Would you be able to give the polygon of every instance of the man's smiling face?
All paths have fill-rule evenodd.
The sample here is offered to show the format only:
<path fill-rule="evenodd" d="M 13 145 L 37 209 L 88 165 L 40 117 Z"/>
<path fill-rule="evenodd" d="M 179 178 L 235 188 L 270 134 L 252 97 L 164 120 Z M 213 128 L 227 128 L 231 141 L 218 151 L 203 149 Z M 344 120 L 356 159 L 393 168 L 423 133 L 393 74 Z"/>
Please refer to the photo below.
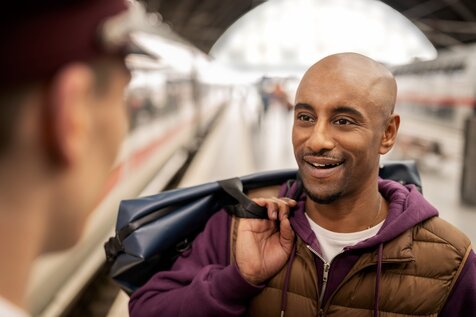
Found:
<path fill-rule="evenodd" d="M 383 70 L 379 66 L 369 67 L 367 59 L 352 55 L 343 57 L 331 56 L 315 64 L 304 76 L 297 90 L 292 141 L 293 140 L 294 151 L 306 192 L 310 198 L 319 203 L 329 203 L 345 195 L 353 193 L 363 186 L 368 186 L 377 177 L 380 154 L 383 154 L 382 143 L 386 125 L 391 114 L 396 91 L 389 74 L 382 74 Z"/>

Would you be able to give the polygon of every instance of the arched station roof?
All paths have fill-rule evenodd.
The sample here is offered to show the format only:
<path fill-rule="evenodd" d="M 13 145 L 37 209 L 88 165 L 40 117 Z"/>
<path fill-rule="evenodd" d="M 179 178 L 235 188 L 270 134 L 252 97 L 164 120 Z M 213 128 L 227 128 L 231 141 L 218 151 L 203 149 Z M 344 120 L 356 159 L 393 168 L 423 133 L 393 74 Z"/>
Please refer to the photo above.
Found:
<path fill-rule="evenodd" d="M 247 12 L 266 1 L 267 0 L 139 0 L 144 3 L 149 12 L 158 12 L 165 23 L 169 24 L 174 31 L 203 51 L 208 53 L 213 45 L 229 26 Z M 403 14 L 419 28 L 428 38 L 437 49 L 445 48 L 456 45 L 467 44 L 476 42 L 476 1 L 471 0 L 383 0 L 381 1 Z"/>

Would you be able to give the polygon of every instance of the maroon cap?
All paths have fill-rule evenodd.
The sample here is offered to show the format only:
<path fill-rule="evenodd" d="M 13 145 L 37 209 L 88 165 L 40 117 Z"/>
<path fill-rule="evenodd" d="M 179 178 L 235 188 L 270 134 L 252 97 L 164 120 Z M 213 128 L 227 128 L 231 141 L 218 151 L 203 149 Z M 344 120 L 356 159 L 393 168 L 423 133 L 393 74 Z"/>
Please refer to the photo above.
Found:
<path fill-rule="evenodd" d="M 49 0 L 37 1 L 21 1 L 22 7 L 16 5 L 2 9 L 0 28 L 0 89 L 5 87 L 40 79 L 50 76 L 64 64 L 75 61 L 88 61 L 99 55 L 106 53 L 106 49 L 101 42 L 101 27 L 107 20 L 124 12 L 128 7 L 124 0 L 81 0 L 75 1 L 67 0 L 59 1 Z"/>

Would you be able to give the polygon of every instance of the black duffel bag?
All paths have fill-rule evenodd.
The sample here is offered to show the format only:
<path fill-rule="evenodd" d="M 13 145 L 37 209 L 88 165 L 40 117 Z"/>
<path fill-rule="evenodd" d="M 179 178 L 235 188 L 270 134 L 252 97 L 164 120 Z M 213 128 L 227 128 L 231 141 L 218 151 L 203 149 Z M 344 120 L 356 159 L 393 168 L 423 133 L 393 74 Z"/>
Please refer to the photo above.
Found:
<path fill-rule="evenodd" d="M 108 240 L 105 245 L 106 257 L 110 267 L 110 275 L 129 295 L 133 292 L 159 271 L 169 269 L 179 254 L 189 248 L 194 238 L 204 227 L 209 218 L 220 209 L 228 207 L 228 211 L 239 217 L 256 218 L 267 218 L 266 208 L 260 207 L 243 194 L 252 189 L 282 184 L 288 181 L 288 186 L 298 178 L 297 170 L 278 170 L 269 172 L 258 173 L 242 177 L 212 182 L 187 188 L 165 191 L 156 195 L 121 201 L 119 208 L 116 226 L 116 235 Z M 383 178 L 395 180 L 403 184 L 414 184 L 421 192 L 421 181 L 415 163 L 411 161 L 400 161 L 396 162 L 386 162 L 380 169 L 379 175 Z"/>

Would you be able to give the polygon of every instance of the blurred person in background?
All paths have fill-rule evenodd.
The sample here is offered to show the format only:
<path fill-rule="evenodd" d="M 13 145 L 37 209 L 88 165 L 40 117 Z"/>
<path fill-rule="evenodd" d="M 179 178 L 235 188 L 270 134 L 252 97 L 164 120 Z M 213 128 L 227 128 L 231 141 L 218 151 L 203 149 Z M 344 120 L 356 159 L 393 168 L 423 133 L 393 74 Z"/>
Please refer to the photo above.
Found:
<path fill-rule="evenodd" d="M 130 76 L 124 62 L 126 47 L 125 41 L 108 42 L 106 22 L 126 16 L 129 8 L 123 0 L 46 0 L 42 1 L 13 1 L 3 4 L 1 12 L 0 93 L 0 316 L 16 317 L 28 315 L 25 303 L 25 291 L 33 261 L 41 254 L 62 250 L 73 246 L 79 239 L 88 215 L 98 201 L 127 128 L 126 108 L 123 104 L 123 92 Z"/>
<path fill-rule="evenodd" d="M 290 101 L 288 95 L 284 89 L 282 84 L 278 82 L 274 86 L 273 90 L 271 94 L 271 99 L 275 101 L 278 105 L 289 111 L 293 110 L 293 106 Z"/>
<path fill-rule="evenodd" d="M 327 56 L 311 67 L 302 78 L 296 94 L 292 139 L 304 193 L 295 198 L 296 187 L 284 185 L 270 196 L 254 193 L 255 202 L 268 208 L 268 220 L 233 218 L 224 211 L 220 211 L 211 218 L 203 232 L 194 240 L 192 247 L 180 256 L 170 270 L 159 272 L 131 296 L 130 313 L 131 317 L 176 316 L 310 316 L 476 316 L 476 258 L 468 238 L 456 228 L 438 217 L 438 211 L 411 185 L 405 186 L 395 181 L 378 179 L 380 157 L 392 149 L 397 137 L 401 117 L 394 112 L 397 89 L 394 77 L 384 66 L 364 56 L 352 52 Z"/>
<path fill-rule="evenodd" d="M 272 90 L 270 83 L 271 79 L 266 77 L 263 77 L 258 84 L 258 91 L 260 95 L 262 103 L 264 116 L 267 112 L 269 108 L 270 99 L 270 95 Z"/>

